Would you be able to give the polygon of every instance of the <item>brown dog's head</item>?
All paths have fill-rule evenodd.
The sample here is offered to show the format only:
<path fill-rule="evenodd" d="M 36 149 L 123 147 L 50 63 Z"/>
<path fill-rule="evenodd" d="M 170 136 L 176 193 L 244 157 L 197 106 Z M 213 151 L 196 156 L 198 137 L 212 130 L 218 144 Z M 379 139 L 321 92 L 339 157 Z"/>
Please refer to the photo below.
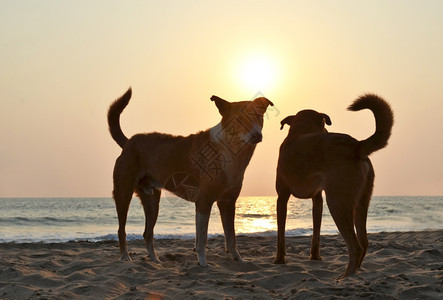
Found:
<path fill-rule="evenodd" d="M 321 113 L 314 110 L 302 110 L 295 115 L 289 116 L 281 121 L 281 131 L 286 123 L 290 128 L 290 133 L 299 134 L 303 134 L 321 132 L 327 132 L 324 124 L 332 125 L 330 118 L 327 114 Z"/>
<path fill-rule="evenodd" d="M 212 96 L 210 100 L 214 101 L 222 117 L 221 126 L 216 134 L 218 138 L 223 138 L 233 144 L 237 143 L 244 144 L 256 144 L 262 141 L 262 131 L 264 119 L 263 117 L 269 105 L 273 106 L 272 102 L 266 98 L 262 97 L 257 98 L 253 101 L 229 102 L 217 96 Z"/>

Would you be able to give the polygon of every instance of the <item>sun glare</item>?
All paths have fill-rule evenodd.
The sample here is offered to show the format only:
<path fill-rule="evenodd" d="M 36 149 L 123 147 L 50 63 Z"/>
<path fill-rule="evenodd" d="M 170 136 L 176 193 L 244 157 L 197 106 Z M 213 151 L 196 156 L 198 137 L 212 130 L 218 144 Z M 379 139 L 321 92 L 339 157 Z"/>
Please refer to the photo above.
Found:
<path fill-rule="evenodd" d="M 260 54 L 258 55 L 254 55 L 248 56 L 240 63 L 239 68 L 239 79 L 241 84 L 245 86 L 245 88 L 256 91 L 266 91 L 270 89 L 275 85 L 277 73 L 277 67 L 275 61 L 270 57 L 266 55 Z"/>

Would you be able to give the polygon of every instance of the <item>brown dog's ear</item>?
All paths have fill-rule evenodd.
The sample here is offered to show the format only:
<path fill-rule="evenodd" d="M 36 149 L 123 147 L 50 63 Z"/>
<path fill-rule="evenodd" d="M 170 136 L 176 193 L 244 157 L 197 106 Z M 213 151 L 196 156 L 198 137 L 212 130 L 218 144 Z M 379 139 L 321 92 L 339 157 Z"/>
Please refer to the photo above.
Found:
<path fill-rule="evenodd" d="M 264 97 L 260 97 L 258 98 L 257 98 L 253 101 L 256 107 L 261 114 L 263 114 L 266 112 L 267 108 L 269 105 L 274 106 L 274 105 L 271 101 Z"/>
<path fill-rule="evenodd" d="M 289 125 L 290 127 L 293 120 L 294 120 L 295 116 L 289 116 L 287 117 L 280 122 L 281 124 L 280 130 L 282 130 L 285 124 Z"/>
<path fill-rule="evenodd" d="M 221 115 L 223 116 L 227 114 L 229 110 L 229 102 L 217 96 L 213 95 L 210 99 L 212 100 L 210 101 L 214 101 Z"/>
<path fill-rule="evenodd" d="M 326 114 L 322 113 L 321 115 L 322 115 L 324 122 L 328 125 L 332 125 L 332 123 L 329 116 Z"/>

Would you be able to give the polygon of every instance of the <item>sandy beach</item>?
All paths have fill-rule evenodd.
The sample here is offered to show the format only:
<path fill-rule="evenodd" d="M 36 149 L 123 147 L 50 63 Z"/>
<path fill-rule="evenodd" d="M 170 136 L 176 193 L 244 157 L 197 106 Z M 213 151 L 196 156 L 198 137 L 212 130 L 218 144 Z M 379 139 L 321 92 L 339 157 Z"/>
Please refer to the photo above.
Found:
<path fill-rule="evenodd" d="M 210 268 L 199 268 L 193 248 L 193 240 L 156 240 L 156 249 L 162 263 L 152 263 L 144 258 L 147 254 L 142 240 L 130 242 L 129 247 L 133 262 L 118 261 L 119 252 L 117 242 L 74 242 L 51 244 L 38 243 L 22 244 L 8 243 L 0 244 L 0 299 L 101 299 L 106 298 L 129 299 L 306 299 L 318 298 L 325 299 L 350 298 L 385 299 L 441 299 L 443 295 L 443 230 L 433 231 L 383 233 L 369 234 L 370 246 L 361 270 L 356 274 L 341 281 L 334 280 L 345 270 L 347 262 L 347 251 L 341 236 L 321 236 L 323 261 L 308 261 L 310 237 L 291 237 L 287 239 L 287 265 L 274 265 L 272 261 L 275 253 L 275 237 L 252 236 L 238 236 L 238 248 L 246 262 L 242 263 L 232 261 L 224 249 L 223 236 L 209 239 L 207 252 Z"/>

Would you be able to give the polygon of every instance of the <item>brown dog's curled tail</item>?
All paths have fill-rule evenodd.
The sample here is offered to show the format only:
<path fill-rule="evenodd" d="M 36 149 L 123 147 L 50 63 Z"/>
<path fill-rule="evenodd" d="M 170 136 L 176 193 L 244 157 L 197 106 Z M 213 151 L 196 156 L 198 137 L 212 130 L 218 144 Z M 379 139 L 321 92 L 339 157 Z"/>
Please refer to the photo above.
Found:
<path fill-rule="evenodd" d="M 113 102 L 109 108 L 107 117 L 108 121 L 109 130 L 112 137 L 117 143 L 122 149 L 128 140 L 128 139 L 122 131 L 120 124 L 120 115 L 125 108 L 128 104 L 131 98 L 132 93 L 132 89 L 130 87 L 127 92 L 119 98 Z"/>
<path fill-rule="evenodd" d="M 385 147 L 386 146 L 391 135 L 391 131 L 394 123 L 394 119 L 393 112 L 389 104 L 385 100 L 378 96 L 373 94 L 367 94 L 360 97 L 351 104 L 347 109 L 351 111 L 358 111 L 364 109 L 370 109 L 374 115 L 376 123 L 376 130 L 374 134 L 365 140 L 360 141 L 359 154 L 362 156 L 367 156 L 376 151 Z"/>

